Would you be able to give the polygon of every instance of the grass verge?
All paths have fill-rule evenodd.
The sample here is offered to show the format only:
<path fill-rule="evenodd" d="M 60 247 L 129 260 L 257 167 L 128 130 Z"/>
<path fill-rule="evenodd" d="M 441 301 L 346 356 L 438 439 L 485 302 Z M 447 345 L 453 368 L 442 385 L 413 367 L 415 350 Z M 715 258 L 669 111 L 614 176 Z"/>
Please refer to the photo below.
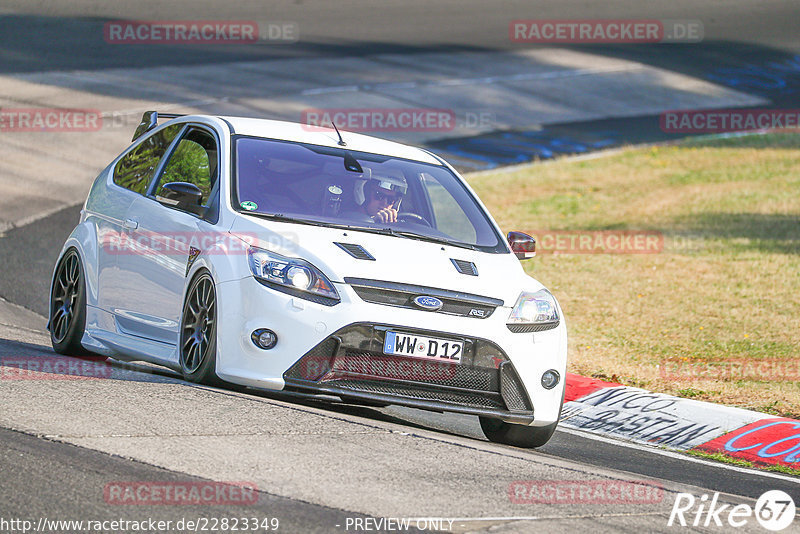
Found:
<path fill-rule="evenodd" d="M 800 469 L 797 469 L 781 465 L 758 465 L 746 460 L 733 458 L 722 453 L 713 453 L 697 450 L 690 450 L 685 453 L 695 457 L 747 468 L 759 469 L 765 471 L 775 472 L 800 477 Z"/>
<path fill-rule="evenodd" d="M 669 147 L 632 148 L 609 156 L 585 160 L 563 160 L 502 172 L 474 175 L 468 179 L 505 231 L 518 230 L 540 235 L 554 231 L 572 231 L 584 234 L 613 231 L 648 231 L 663 234 L 663 250 L 647 254 L 542 254 L 524 263 L 526 271 L 552 290 L 564 308 L 569 331 L 569 370 L 582 375 L 613 379 L 625 384 L 684 397 L 733 405 L 776 415 L 800 418 L 800 167 L 800 135 L 784 133 L 689 141 Z"/>

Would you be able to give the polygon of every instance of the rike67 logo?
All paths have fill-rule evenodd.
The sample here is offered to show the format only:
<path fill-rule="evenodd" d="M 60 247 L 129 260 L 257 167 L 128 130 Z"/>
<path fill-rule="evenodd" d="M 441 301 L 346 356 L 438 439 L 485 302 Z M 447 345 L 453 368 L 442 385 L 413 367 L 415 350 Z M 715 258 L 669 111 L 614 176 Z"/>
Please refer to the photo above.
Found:
<path fill-rule="evenodd" d="M 688 493 L 678 493 L 668 520 L 667 526 L 722 527 L 727 531 L 732 527 L 737 528 L 747 526 L 754 517 L 764 529 L 775 532 L 786 529 L 795 520 L 796 508 L 794 501 L 790 495 L 780 490 L 770 490 L 761 495 L 753 508 L 747 504 L 740 504 L 720 503 L 719 493 L 715 493 L 711 499 L 706 493 L 698 498 Z"/>

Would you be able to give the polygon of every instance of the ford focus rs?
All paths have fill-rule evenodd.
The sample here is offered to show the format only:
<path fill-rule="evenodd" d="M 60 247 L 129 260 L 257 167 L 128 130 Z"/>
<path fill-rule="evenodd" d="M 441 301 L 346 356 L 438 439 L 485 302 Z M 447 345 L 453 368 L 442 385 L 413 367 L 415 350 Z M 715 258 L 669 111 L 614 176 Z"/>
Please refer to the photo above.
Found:
<path fill-rule="evenodd" d="M 147 111 L 131 145 L 95 179 L 76 226 L 58 256 L 51 284 L 49 326 L 53 348 L 61 354 L 93 354 L 128 361 L 145 361 L 172 368 L 194 383 L 228 383 L 371 405 L 399 405 L 435 411 L 477 415 L 489 440 L 533 448 L 545 444 L 555 429 L 563 402 L 567 339 L 562 310 L 552 294 L 523 271 L 520 260 L 533 256 L 535 244 L 529 236 L 514 231 L 505 236 L 472 190 L 451 166 L 428 151 L 358 134 L 277 121 L 211 116 L 163 116 Z"/>

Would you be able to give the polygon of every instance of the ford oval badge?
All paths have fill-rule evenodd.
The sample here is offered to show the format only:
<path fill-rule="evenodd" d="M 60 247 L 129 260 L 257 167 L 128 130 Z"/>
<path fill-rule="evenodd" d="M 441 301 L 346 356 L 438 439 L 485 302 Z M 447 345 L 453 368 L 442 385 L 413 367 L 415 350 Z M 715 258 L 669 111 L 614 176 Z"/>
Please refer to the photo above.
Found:
<path fill-rule="evenodd" d="M 414 298 L 413 301 L 417 306 L 423 309 L 430 311 L 436 311 L 442 308 L 443 302 L 439 299 L 435 297 L 422 295 Z"/>

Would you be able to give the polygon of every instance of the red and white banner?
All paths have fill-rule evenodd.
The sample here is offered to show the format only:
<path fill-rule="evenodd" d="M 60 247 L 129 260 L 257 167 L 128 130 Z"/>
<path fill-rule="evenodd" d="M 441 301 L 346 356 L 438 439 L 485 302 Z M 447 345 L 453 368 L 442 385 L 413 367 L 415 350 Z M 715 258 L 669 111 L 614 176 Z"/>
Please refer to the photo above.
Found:
<path fill-rule="evenodd" d="M 762 465 L 778 465 L 800 468 L 800 421 L 752 411 L 658 393 L 568 373 L 565 398 L 560 425 L 631 441 L 683 450 L 698 450 L 746 460 Z"/>

